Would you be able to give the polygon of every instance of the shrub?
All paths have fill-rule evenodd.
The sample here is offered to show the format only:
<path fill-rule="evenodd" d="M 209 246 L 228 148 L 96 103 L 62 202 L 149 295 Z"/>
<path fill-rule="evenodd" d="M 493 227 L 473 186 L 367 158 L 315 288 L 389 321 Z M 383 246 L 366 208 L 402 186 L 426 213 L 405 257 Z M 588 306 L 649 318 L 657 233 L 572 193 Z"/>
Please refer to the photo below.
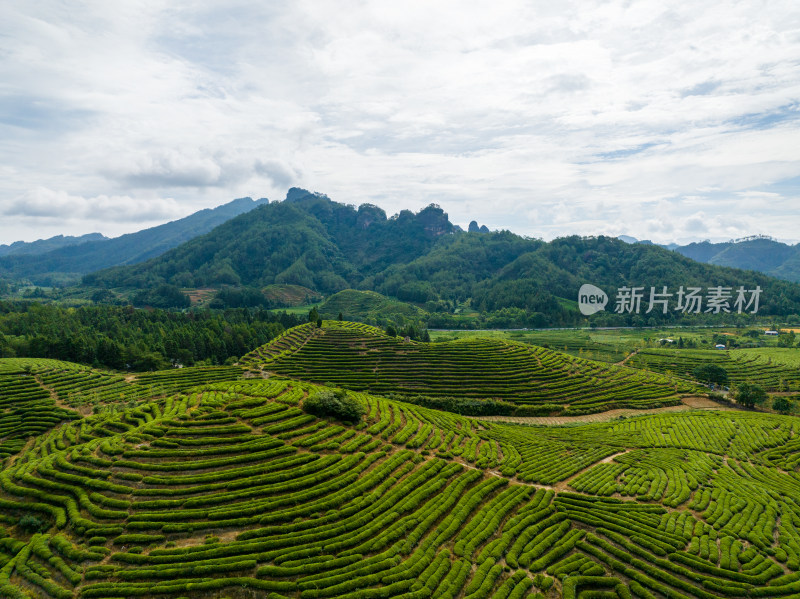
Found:
<path fill-rule="evenodd" d="M 350 422 L 359 422 L 366 412 L 366 410 L 363 405 L 354 398 L 347 394 L 344 390 L 340 389 L 333 390 L 329 389 L 323 389 L 311 395 L 303 401 L 302 407 L 306 412 L 318 416 L 331 416 L 340 420 Z"/>
<path fill-rule="evenodd" d="M 774 398 L 772 405 L 773 410 L 782 413 L 788 413 L 791 409 L 791 402 L 787 398 L 782 396 L 779 396 Z"/>
<path fill-rule="evenodd" d="M 35 533 L 40 532 L 48 527 L 47 523 L 35 516 L 28 514 L 21 516 L 18 522 L 19 527 L 24 531 L 30 533 Z"/>

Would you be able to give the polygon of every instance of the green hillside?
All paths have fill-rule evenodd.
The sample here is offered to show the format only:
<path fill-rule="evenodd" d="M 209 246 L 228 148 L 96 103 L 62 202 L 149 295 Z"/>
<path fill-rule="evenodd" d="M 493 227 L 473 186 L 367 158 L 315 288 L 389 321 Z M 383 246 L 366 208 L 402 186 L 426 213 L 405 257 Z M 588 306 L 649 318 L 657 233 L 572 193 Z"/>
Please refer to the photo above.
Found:
<path fill-rule="evenodd" d="M 412 304 L 401 302 L 371 291 L 361 291 L 349 289 L 337 293 L 329 297 L 319 308 L 320 315 L 334 320 L 340 313 L 344 320 L 352 320 L 397 321 L 401 319 L 417 320 L 425 316 L 425 312 Z"/>
<path fill-rule="evenodd" d="M 90 233 L 79 236 L 69 236 L 59 235 L 46 239 L 41 239 L 31 242 L 18 241 L 10 244 L 0 244 L 0 256 L 19 255 L 41 255 L 57 249 L 73 245 L 77 245 L 91 241 L 101 241 L 108 238 L 99 233 Z"/>
<path fill-rule="evenodd" d="M 296 381 L 251 379 L 206 384 L 181 392 L 141 399 L 131 408 L 106 409 L 32 438 L 24 451 L 7 459 L 0 474 L 0 595 L 9 598 L 273 598 L 362 597 L 445 598 L 660 598 L 795 597 L 800 589 L 800 485 L 796 418 L 733 411 L 667 413 L 591 425 L 531 428 L 476 420 L 360 393 L 352 396 L 367 409 L 363 421 L 355 425 L 317 418 L 302 411 L 303 399 L 317 388 Z M 3 361 L 4 370 L 22 378 L 25 364 Z"/>
<path fill-rule="evenodd" d="M 269 201 L 264 199 L 239 198 L 216 208 L 201 210 L 184 218 L 130 234 L 111 239 L 92 240 L 57 248 L 43 253 L 24 252 L 0 257 L 0 277 L 32 280 L 35 284 L 48 285 L 52 280 L 61 281 L 65 274 L 74 276 L 121 264 L 134 264 L 154 257 L 212 229 L 230 219 L 247 212 Z"/>
<path fill-rule="evenodd" d="M 566 237 L 547 243 L 505 231 L 489 233 L 457 231 L 441 208 L 433 204 L 415 213 L 405 209 L 389 219 L 381 209 L 366 203 L 357 208 L 332 201 L 325 196 L 293 188 L 285 201 L 268 204 L 227 222 L 207 233 L 144 263 L 98 271 L 83 277 L 84 289 L 110 288 L 132 296 L 138 290 L 171 290 L 175 307 L 182 307 L 178 288 L 215 288 L 233 286 L 259 290 L 272 285 L 298 285 L 329 296 L 347 288 L 374 291 L 403 302 L 413 303 L 430 313 L 427 324 L 434 329 L 463 326 L 454 310 L 468 301 L 473 310 L 484 315 L 478 326 L 533 327 L 586 323 L 575 304 L 580 286 L 588 281 L 606 290 L 613 299 L 606 312 L 591 319 L 597 325 L 623 324 L 636 326 L 690 320 L 712 320 L 705 312 L 688 318 L 676 311 L 613 315 L 615 289 L 625 286 L 668 286 L 674 294 L 680 286 L 762 288 L 759 315 L 793 315 L 800 300 L 800 285 L 774 279 L 759 273 L 699 263 L 655 245 L 632 244 L 606 237 Z M 722 318 L 730 321 L 738 315 L 725 314 Z"/>
<path fill-rule="evenodd" d="M 477 338 L 441 343 L 418 343 L 387 335 L 375 328 L 348 322 L 325 321 L 321 329 L 310 323 L 291 329 L 275 340 L 243 357 L 242 362 L 254 368 L 320 383 L 332 383 L 353 390 L 384 394 L 421 395 L 480 400 L 496 400 L 522 405 L 546 405 L 547 410 L 556 412 L 568 407 L 567 414 L 601 411 L 615 407 L 648 407 L 678 403 L 678 394 L 694 391 L 691 385 L 633 369 L 594 362 L 547 349 L 510 341 Z"/>
<path fill-rule="evenodd" d="M 800 362 L 800 349 L 789 349 L 782 355 L 783 360 L 774 360 L 763 350 L 737 350 L 731 351 L 709 350 L 678 350 L 650 348 L 640 351 L 628 361 L 629 365 L 664 373 L 669 373 L 691 378 L 693 369 L 704 364 L 716 364 L 726 371 L 732 384 L 751 382 L 756 383 L 771 391 L 786 390 L 800 390 L 800 370 L 797 366 Z M 789 355 L 795 357 L 795 365 L 783 363 Z"/>
<path fill-rule="evenodd" d="M 792 246 L 767 237 L 755 237 L 733 242 L 712 243 L 707 241 L 689 244 L 675 248 L 676 252 L 701 262 L 758 271 L 780 278 L 800 283 L 800 244 Z"/>

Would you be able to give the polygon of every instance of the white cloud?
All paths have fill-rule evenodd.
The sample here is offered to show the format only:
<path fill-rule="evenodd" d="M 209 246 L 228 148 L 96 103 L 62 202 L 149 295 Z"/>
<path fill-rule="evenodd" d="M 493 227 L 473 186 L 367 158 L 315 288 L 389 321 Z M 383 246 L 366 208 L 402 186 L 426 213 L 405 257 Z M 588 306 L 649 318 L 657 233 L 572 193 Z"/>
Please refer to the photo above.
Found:
<path fill-rule="evenodd" d="M 71 206 L 104 232 L 136 228 L 145 214 L 182 215 L 245 195 L 280 198 L 291 184 L 309 187 L 346 203 L 375 202 L 390 212 L 438 201 L 456 222 L 475 220 L 534 236 L 620 232 L 665 242 L 692 234 L 725 235 L 733 229 L 794 237 L 800 172 L 800 23 L 794 3 L 784 0 L 768 3 L 701 0 L 693 3 L 571 1 L 556 3 L 499 0 L 490 6 L 476 0 L 388 3 L 302 1 L 265 3 L 146 0 L 120 4 L 91 3 L 67 7 L 53 0 L 10 6 L 0 26 L 0 210 L 10 218 L 45 219 L 52 206 Z M 0 227 L 0 242 L 14 241 L 21 228 L 5 221 Z M 19 203 L 26 196 L 34 208 L 43 196 L 38 217 Z M 65 234 L 84 226 L 75 218 L 63 222 Z M 707 231 L 694 220 L 702 211 Z"/>
<path fill-rule="evenodd" d="M 139 223 L 174 219 L 185 215 L 179 204 L 173 199 L 136 199 L 126 196 L 109 196 L 103 195 L 92 197 L 73 196 L 65 192 L 39 187 L 28 191 L 5 206 L 3 212 L 6 216 L 34 218 L 40 217 L 61 221 L 92 220 L 97 222 L 110 221 Z"/>

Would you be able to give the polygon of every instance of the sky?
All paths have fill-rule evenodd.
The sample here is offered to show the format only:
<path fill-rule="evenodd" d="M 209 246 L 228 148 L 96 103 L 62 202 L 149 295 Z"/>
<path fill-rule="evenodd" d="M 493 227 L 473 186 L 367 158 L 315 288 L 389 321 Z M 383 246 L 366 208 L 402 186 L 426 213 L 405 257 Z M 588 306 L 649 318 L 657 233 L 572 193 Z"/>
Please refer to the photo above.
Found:
<path fill-rule="evenodd" d="M 282 200 L 290 186 L 303 187 L 347 204 L 375 203 L 391 214 L 436 203 L 464 228 L 470 220 L 544 240 L 564 235 L 626 235 L 664 243 L 762 234 L 800 242 L 800 15 L 795 0 L 749 1 L 563 1 L 471 0 L 337 1 L 84 0 L 80 2 L 9 0 L 0 7 L 0 243 L 93 232 L 115 236 L 149 227 L 245 196 Z"/>

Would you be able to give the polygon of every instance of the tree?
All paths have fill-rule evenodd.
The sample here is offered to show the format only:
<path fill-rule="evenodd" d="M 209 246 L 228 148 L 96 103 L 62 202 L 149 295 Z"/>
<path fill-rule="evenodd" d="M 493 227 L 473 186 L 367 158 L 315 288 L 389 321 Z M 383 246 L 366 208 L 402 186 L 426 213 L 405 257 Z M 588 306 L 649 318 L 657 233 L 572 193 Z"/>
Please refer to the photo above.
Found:
<path fill-rule="evenodd" d="M 715 364 L 702 364 L 693 369 L 692 373 L 696 380 L 709 384 L 725 385 L 728 381 L 728 375 L 726 370 Z"/>
<path fill-rule="evenodd" d="M 309 311 L 308 318 L 308 322 L 317 322 L 319 319 L 319 313 L 317 307 L 315 306 Z"/>
<path fill-rule="evenodd" d="M 787 334 L 781 333 L 778 338 L 777 343 L 778 347 L 794 347 L 795 343 L 796 336 L 794 331 L 791 331 Z"/>
<path fill-rule="evenodd" d="M 394 326 L 390 324 L 389 324 L 386 329 L 385 331 L 388 336 L 395 337 L 397 336 L 397 332 Z"/>
<path fill-rule="evenodd" d="M 785 397 L 779 396 L 774 398 L 772 405 L 773 410 L 783 414 L 787 414 L 791 410 L 792 406 L 791 402 Z"/>
<path fill-rule="evenodd" d="M 339 312 L 338 315 L 338 320 L 339 322 L 343 321 L 343 316 L 342 312 Z"/>
<path fill-rule="evenodd" d="M 331 416 L 337 419 L 348 422 L 358 422 L 367 411 L 360 402 L 341 389 L 323 389 L 311 395 L 303 401 L 302 407 L 304 411 L 317 416 Z"/>
<path fill-rule="evenodd" d="M 734 394 L 737 403 L 745 407 L 752 408 L 758 403 L 763 403 L 767 398 L 767 393 L 763 388 L 757 385 L 749 383 L 741 383 L 737 388 Z"/>

